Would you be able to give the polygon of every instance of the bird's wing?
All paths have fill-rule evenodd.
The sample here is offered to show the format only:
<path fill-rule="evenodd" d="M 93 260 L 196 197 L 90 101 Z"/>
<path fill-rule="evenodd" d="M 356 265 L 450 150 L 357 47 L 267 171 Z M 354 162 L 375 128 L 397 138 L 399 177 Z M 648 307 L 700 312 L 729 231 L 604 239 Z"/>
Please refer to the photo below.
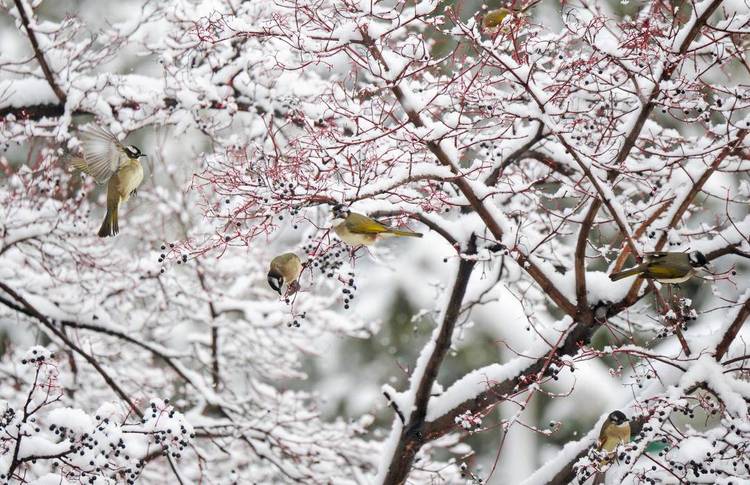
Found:
<path fill-rule="evenodd" d="M 645 262 L 652 262 L 663 259 L 668 254 L 665 252 L 645 252 L 644 255 Z"/>
<path fill-rule="evenodd" d="M 86 165 L 86 169 L 81 168 L 81 170 L 90 175 L 100 184 L 105 183 L 119 168 L 122 150 L 122 146 L 115 136 L 108 131 L 98 126 L 94 125 L 85 128 L 81 130 L 82 134 L 81 140 L 83 155 L 83 159 Z"/>
<path fill-rule="evenodd" d="M 665 279 L 682 277 L 688 274 L 693 269 L 689 264 L 677 263 L 671 260 L 668 265 L 663 265 L 664 259 L 648 262 L 647 268 L 645 272 L 648 277 L 659 279 L 661 278 Z"/>
<path fill-rule="evenodd" d="M 600 433 L 596 443 L 596 448 L 598 449 L 602 449 L 606 441 L 605 428 L 607 424 L 606 422 L 605 422 L 600 431 Z"/>
<path fill-rule="evenodd" d="M 345 224 L 349 232 L 356 234 L 376 234 L 390 232 L 392 229 L 385 225 L 371 218 L 355 213 L 351 213 L 346 219 Z"/>
<path fill-rule="evenodd" d="M 94 177 L 91 173 L 89 167 L 86 162 L 82 157 L 69 156 L 68 161 L 71 166 L 78 170 L 88 175 Z"/>

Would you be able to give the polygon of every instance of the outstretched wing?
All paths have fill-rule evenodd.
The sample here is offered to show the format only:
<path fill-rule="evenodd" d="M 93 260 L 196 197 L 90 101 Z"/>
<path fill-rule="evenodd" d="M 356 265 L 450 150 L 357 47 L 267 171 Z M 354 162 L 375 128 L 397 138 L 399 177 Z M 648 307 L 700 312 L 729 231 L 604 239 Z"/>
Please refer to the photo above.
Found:
<path fill-rule="evenodd" d="M 100 184 L 104 183 L 118 170 L 120 163 L 122 150 L 122 146 L 115 136 L 110 132 L 96 125 L 91 125 L 81 130 L 82 134 L 81 140 L 83 156 L 82 160 L 73 161 L 73 165 L 77 168 L 90 175 Z"/>
<path fill-rule="evenodd" d="M 368 234 L 370 235 L 390 232 L 393 230 L 385 225 L 371 218 L 355 213 L 351 213 L 346 219 L 346 227 L 351 233 L 360 234 Z"/>

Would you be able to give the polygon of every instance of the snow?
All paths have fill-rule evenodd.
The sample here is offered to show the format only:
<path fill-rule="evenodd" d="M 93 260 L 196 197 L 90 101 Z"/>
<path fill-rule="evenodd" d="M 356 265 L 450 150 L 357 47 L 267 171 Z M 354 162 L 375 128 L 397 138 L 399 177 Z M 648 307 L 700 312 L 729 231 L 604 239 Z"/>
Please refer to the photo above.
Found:
<path fill-rule="evenodd" d="M 13 80 L 0 80 L 0 109 L 8 107 L 20 108 L 25 106 L 45 104 L 57 104 L 59 102 L 48 83 L 43 79 L 15 79 Z"/>
<path fill-rule="evenodd" d="M 42 346 L 37 345 L 33 346 L 27 350 L 22 360 L 22 363 L 38 363 L 46 361 L 50 359 L 52 354 L 48 349 Z"/>
<path fill-rule="evenodd" d="M 549 346 L 544 340 L 540 339 L 529 348 L 521 352 L 522 356 L 515 358 L 504 364 L 493 364 L 471 371 L 448 387 L 444 393 L 430 400 L 426 417 L 426 421 L 433 421 L 444 415 L 449 411 L 465 401 L 471 400 L 497 383 L 509 380 L 518 376 L 539 358 L 544 356 L 550 351 Z M 553 328 L 557 328 L 569 330 L 571 322 L 566 318 L 554 324 Z M 545 337 L 553 341 L 561 340 L 561 335 L 554 330 L 550 330 Z"/>
<path fill-rule="evenodd" d="M 46 421 L 59 427 L 63 427 L 75 433 L 81 434 L 91 432 L 95 426 L 95 424 L 91 417 L 82 410 L 68 407 L 53 409 L 47 416 Z"/>
<path fill-rule="evenodd" d="M 532 474 L 522 481 L 519 485 L 532 485 L 549 483 L 556 474 L 582 452 L 593 446 L 598 436 L 601 425 L 606 417 L 603 417 L 581 440 L 567 442 L 560 451 L 555 455 L 553 459 L 547 461 Z"/>
<path fill-rule="evenodd" d="M 30 485 L 70 485 L 73 483 L 62 477 L 58 474 L 52 473 L 48 473 L 31 482 L 30 481 Z"/>
<path fill-rule="evenodd" d="M 678 451 L 671 456 L 686 462 L 693 460 L 698 461 L 702 461 L 706 456 L 714 451 L 714 448 L 709 441 L 702 437 L 692 436 L 679 442 Z"/>
<path fill-rule="evenodd" d="M 748 415 L 748 408 L 745 400 L 747 391 L 750 387 L 742 381 L 737 380 L 724 373 L 724 368 L 709 355 L 702 355 L 694 364 L 690 366 L 680 380 L 680 387 L 687 388 L 692 385 L 705 382 L 709 389 L 716 393 L 732 415 L 747 419 Z"/>
<path fill-rule="evenodd" d="M 66 440 L 56 443 L 52 442 L 45 438 L 40 436 L 28 436 L 21 439 L 18 455 L 18 459 L 24 459 L 36 456 L 41 458 L 46 457 L 51 457 L 68 452 L 71 447 L 71 443 Z"/>
<path fill-rule="evenodd" d="M 76 13 L 60 2 L 24 2 L 44 53 L 67 99 L 62 116 L 43 119 L 19 108 L 57 103 L 13 7 L 0 23 L 0 109 L 11 112 L 0 124 L 0 326 L 4 352 L 0 359 L 0 419 L 21 425 L 23 453 L 47 453 L 71 444 L 81 447 L 54 470 L 48 458 L 21 464 L 17 473 L 29 482 L 63 483 L 83 471 L 100 481 L 114 480 L 105 470 L 134 470 L 139 459 L 167 450 L 170 460 L 151 460 L 137 479 L 148 485 L 181 476 L 184 482 L 275 483 L 321 481 L 344 484 L 381 482 L 403 428 L 394 407 L 408 418 L 437 337 L 459 258 L 476 260 L 452 340 L 426 411 L 431 422 L 548 357 L 573 328 L 582 334 L 580 345 L 548 362 L 556 378 L 518 385 L 514 397 L 491 404 L 500 424 L 483 409 L 457 417 L 456 426 L 437 440 L 423 443 L 409 483 L 461 483 L 474 474 L 488 483 L 544 483 L 593 445 L 602 422 L 613 408 L 647 419 L 651 428 L 629 453 L 632 463 L 610 466 L 609 483 L 674 479 L 643 455 L 648 439 L 678 436 L 660 459 L 705 461 L 714 440 L 734 444 L 747 441 L 749 388 L 740 359 L 750 330 L 742 328 L 721 364 L 712 355 L 749 295 L 746 258 L 730 253 L 713 262 L 712 275 L 672 288 L 679 302 L 665 316 L 682 318 L 691 355 L 687 357 L 650 293 L 624 308 L 599 306 L 595 325 L 586 329 L 550 298 L 547 282 L 573 304 L 622 303 L 634 280 L 609 281 L 608 272 L 625 243 L 616 222 L 640 249 L 652 249 L 664 235 L 670 250 L 749 251 L 747 162 L 734 150 L 712 171 L 710 167 L 746 124 L 747 84 L 733 36 L 698 36 L 687 57 L 674 55 L 711 1 L 702 1 L 675 22 L 649 2 L 627 7 L 628 17 L 610 6 L 549 8 L 545 1 L 509 18 L 501 32 L 485 33 L 479 24 L 484 10 L 457 12 L 438 0 L 394 2 L 308 0 L 267 2 L 84 0 Z M 121 235 L 101 240 L 95 233 L 104 211 L 106 191 L 69 172 L 62 154 L 79 154 L 78 126 L 97 122 L 151 155 L 151 176 L 120 212 Z M 330 204 L 335 201 L 425 234 L 423 238 L 390 238 L 368 249 L 344 248 L 330 232 Z M 271 257 L 292 250 L 307 260 L 299 293 L 280 299 L 265 282 Z M 574 257 L 583 217 L 593 197 L 606 200 L 585 243 L 586 302 L 576 302 Z M 711 25 L 740 31 L 749 17 L 742 1 L 728 0 L 710 18 Z M 748 477 L 739 463 L 702 476 L 706 483 L 742 482 Z M 612 165 L 647 106 L 655 106 L 624 161 Z M 504 441 L 471 449 L 463 434 L 503 433 Z M 699 176 L 711 175 L 683 215 L 675 213 Z M 515 163 L 503 165 L 541 129 L 543 138 Z M 668 62 L 679 62 L 670 80 L 660 79 Z M 0 467 L 7 469 L 11 458 L 0 450 Z M 717 402 L 716 414 L 697 405 Z"/>

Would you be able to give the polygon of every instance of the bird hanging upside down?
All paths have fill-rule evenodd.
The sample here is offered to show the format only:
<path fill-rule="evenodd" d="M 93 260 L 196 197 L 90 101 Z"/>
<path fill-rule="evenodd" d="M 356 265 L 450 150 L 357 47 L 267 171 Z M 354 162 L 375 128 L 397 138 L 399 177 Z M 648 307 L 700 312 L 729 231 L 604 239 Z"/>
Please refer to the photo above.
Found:
<path fill-rule="evenodd" d="M 271 262 L 267 276 L 268 285 L 281 296 L 283 284 L 287 284 L 287 291 L 294 294 L 299 288 L 298 280 L 303 268 L 300 258 L 295 253 L 285 253 L 275 257 Z"/>

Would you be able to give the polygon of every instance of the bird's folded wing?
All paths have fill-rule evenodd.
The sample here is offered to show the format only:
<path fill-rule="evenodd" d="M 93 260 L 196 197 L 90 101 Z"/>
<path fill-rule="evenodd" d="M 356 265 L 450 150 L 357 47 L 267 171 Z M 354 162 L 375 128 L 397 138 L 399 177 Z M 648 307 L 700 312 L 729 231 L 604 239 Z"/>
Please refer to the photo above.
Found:
<path fill-rule="evenodd" d="M 366 217 L 352 217 L 357 215 L 352 214 L 347 218 L 346 225 L 347 229 L 352 233 L 357 234 L 377 234 L 392 231 L 389 227 L 374 220 Z"/>
<path fill-rule="evenodd" d="M 116 172 L 119 167 L 120 159 L 120 144 L 116 137 L 111 133 L 98 126 L 89 126 L 82 130 L 82 140 L 83 162 L 85 160 L 86 170 L 74 164 L 78 168 L 90 175 L 100 184 L 104 183 Z"/>
<path fill-rule="evenodd" d="M 684 276 L 690 271 L 691 267 L 688 265 L 676 264 L 662 265 L 650 263 L 647 269 L 648 276 L 652 278 L 663 278 L 667 279 L 672 278 L 678 278 Z"/>
<path fill-rule="evenodd" d="M 663 252 L 646 252 L 645 251 L 644 256 L 646 262 L 652 262 L 657 260 L 662 259 L 666 256 L 667 253 Z"/>

